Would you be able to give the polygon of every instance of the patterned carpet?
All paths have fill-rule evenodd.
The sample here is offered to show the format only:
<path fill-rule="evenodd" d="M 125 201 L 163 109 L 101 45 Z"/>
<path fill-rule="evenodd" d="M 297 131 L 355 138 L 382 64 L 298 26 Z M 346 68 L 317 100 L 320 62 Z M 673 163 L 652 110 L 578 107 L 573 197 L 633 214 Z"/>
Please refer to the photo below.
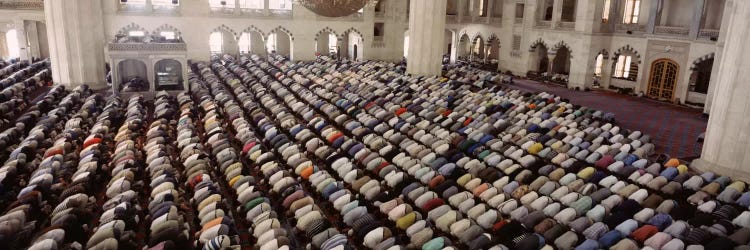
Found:
<path fill-rule="evenodd" d="M 707 124 L 707 118 L 702 117 L 702 110 L 685 107 L 656 101 L 649 99 L 623 95 L 606 91 L 595 91 L 583 92 L 569 90 L 558 85 L 545 84 L 530 80 L 520 79 L 515 79 L 515 84 L 509 87 L 531 92 L 545 92 L 554 94 L 570 100 L 572 103 L 614 113 L 617 125 L 632 130 L 639 130 L 652 136 L 657 153 L 665 153 L 672 157 L 685 158 L 697 157 L 701 154 L 702 143 L 697 142 L 698 136 L 705 131 Z"/>

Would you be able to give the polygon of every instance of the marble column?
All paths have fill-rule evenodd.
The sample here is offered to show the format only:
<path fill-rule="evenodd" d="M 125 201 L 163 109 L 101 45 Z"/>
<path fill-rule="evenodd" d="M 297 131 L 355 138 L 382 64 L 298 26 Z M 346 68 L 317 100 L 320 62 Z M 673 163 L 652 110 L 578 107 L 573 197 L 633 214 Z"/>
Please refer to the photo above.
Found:
<path fill-rule="evenodd" d="M 441 74 L 442 62 L 443 43 L 438 41 L 443 41 L 445 29 L 447 0 L 411 0 L 409 26 L 409 48 L 407 60 L 407 73 L 426 76 L 435 76 Z"/>
<path fill-rule="evenodd" d="M 548 60 L 548 67 L 547 72 L 550 77 L 554 74 L 553 71 L 554 61 L 556 57 L 556 53 L 549 53 L 547 54 Z"/>
<path fill-rule="evenodd" d="M 101 0 L 77 0 L 75 1 L 45 1 L 44 10 L 47 23 L 47 32 L 50 43 L 50 53 L 53 79 L 55 83 L 72 87 L 84 84 L 88 84 L 93 89 L 103 89 L 107 87 L 105 80 L 105 64 L 104 51 L 105 41 L 103 23 Z"/>
<path fill-rule="evenodd" d="M 27 60 L 31 58 L 29 58 L 29 53 L 28 42 L 26 37 L 26 33 L 25 22 L 23 19 L 15 19 L 14 22 L 17 37 L 19 52 L 19 59 L 23 60 Z"/>
<path fill-rule="evenodd" d="M 40 48 L 38 30 L 36 21 L 30 21 L 25 23 L 25 28 L 27 39 L 27 44 L 28 49 L 27 53 L 29 57 L 29 59 L 34 58 L 40 58 Z"/>
<path fill-rule="evenodd" d="M 559 27 L 560 25 L 562 15 L 563 7 L 563 0 L 554 0 L 553 3 L 553 12 L 551 22 L 551 26 L 553 29 Z"/>
<path fill-rule="evenodd" d="M 706 0 L 694 0 L 694 9 L 692 21 L 690 26 L 689 37 L 692 39 L 697 39 L 698 36 L 703 22 L 703 16 Z"/>
<path fill-rule="evenodd" d="M 606 58 L 601 61 L 603 61 L 602 65 L 600 81 L 600 85 L 602 89 L 608 89 L 611 84 L 613 68 L 613 61 L 611 61 L 615 59 L 610 60 L 609 57 L 604 57 Z"/>
<path fill-rule="evenodd" d="M 649 10 L 649 19 L 648 24 L 646 29 L 647 33 L 652 34 L 654 33 L 655 29 L 656 26 L 660 25 L 661 16 L 663 5 L 663 0 L 653 0 L 651 3 Z"/>
<path fill-rule="evenodd" d="M 750 181 L 750 130 L 750 99 L 746 97 L 750 96 L 750 63 L 747 59 L 750 55 L 750 47 L 747 46 L 747 42 L 750 37 L 750 28 L 747 24 L 747 16 L 750 16 L 750 1 L 742 0 L 728 0 L 726 4 L 722 32 L 726 37 L 720 64 L 713 101 L 701 158 L 694 161 L 692 166 L 701 171 L 711 171 L 722 175 L 731 176 L 734 180 Z"/>

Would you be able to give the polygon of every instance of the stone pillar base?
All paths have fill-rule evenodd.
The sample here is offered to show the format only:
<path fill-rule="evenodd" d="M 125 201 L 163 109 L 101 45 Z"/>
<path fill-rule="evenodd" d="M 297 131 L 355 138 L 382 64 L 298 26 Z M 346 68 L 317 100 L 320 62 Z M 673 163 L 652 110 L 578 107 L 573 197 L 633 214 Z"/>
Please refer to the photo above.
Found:
<path fill-rule="evenodd" d="M 700 173 L 708 172 L 712 172 L 719 175 L 724 176 L 730 177 L 733 181 L 737 181 L 750 182 L 750 172 L 744 171 L 740 169 L 734 169 L 719 165 L 705 160 L 701 158 L 698 158 L 691 162 L 690 167 L 693 170 L 695 170 Z"/>

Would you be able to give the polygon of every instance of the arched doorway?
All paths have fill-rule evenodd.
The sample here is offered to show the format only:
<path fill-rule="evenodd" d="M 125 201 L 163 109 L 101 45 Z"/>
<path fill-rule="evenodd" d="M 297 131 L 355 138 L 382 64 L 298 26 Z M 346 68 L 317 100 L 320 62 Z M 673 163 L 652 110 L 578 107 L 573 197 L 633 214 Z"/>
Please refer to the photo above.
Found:
<path fill-rule="evenodd" d="M 128 59 L 122 61 L 118 63 L 117 68 L 118 66 L 119 84 L 119 90 L 126 92 L 137 92 L 148 91 L 150 88 L 148 80 L 147 66 L 144 62 L 139 60 L 133 59 Z"/>
<path fill-rule="evenodd" d="M 264 46 L 264 41 L 263 37 L 259 32 L 255 31 L 248 32 L 243 32 L 240 36 L 238 41 L 239 51 L 240 54 L 261 54 L 265 53 Z"/>
<path fill-rule="evenodd" d="M 484 39 L 480 36 L 476 36 L 473 41 L 472 44 L 472 60 L 479 61 L 483 61 L 485 58 L 485 48 Z"/>
<path fill-rule="evenodd" d="M 460 60 L 464 60 L 468 59 L 469 54 L 471 50 L 471 44 L 469 43 L 469 39 L 468 35 L 464 34 L 460 37 L 459 41 L 458 52 L 458 57 Z"/>
<path fill-rule="evenodd" d="M 338 48 L 339 44 L 338 43 L 338 37 L 335 33 L 325 31 L 318 34 L 316 38 L 316 51 L 319 55 L 326 56 L 331 56 L 334 58 L 338 57 L 338 52 L 339 54 Z"/>
<path fill-rule="evenodd" d="M 226 30 L 221 29 L 211 33 L 209 37 L 209 46 L 211 55 L 215 55 L 228 54 L 235 55 L 239 53 L 239 47 L 234 35 L 230 32 Z"/>
<path fill-rule="evenodd" d="M 679 65 L 675 62 L 669 59 L 660 59 L 653 62 L 651 68 L 651 72 L 648 84 L 648 89 L 647 93 L 649 97 L 664 100 L 673 100 L 675 89 L 678 79 Z"/>
<path fill-rule="evenodd" d="M 698 93 L 707 94 L 711 77 L 714 61 L 714 57 L 712 56 L 693 64 L 689 91 Z"/>
<path fill-rule="evenodd" d="M 570 70 L 570 51 L 567 47 L 563 46 L 563 47 L 558 48 L 553 61 L 552 72 L 554 74 L 559 74 L 568 75 Z"/>
<path fill-rule="evenodd" d="M 531 51 L 531 55 L 533 56 L 532 64 L 530 66 L 530 71 L 535 71 L 539 74 L 545 73 L 549 70 L 549 66 L 548 49 L 545 44 L 541 43 L 537 43 Z"/>
<path fill-rule="evenodd" d="M 500 43 L 499 39 L 495 36 L 493 35 L 487 40 L 488 46 L 487 59 L 491 61 L 495 61 L 499 60 L 500 56 Z"/>
<path fill-rule="evenodd" d="M 183 78 L 182 65 L 179 61 L 172 59 L 163 59 L 155 63 L 155 86 L 157 91 L 164 90 L 184 90 L 183 82 Z"/>
<path fill-rule="evenodd" d="M 292 44 L 291 35 L 284 32 L 280 30 L 276 30 L 269 34 L 266 43 L 266 48 L 268 53 L 276 53 L 286 57 L 291 60 L 293 59 L 293 55 L 291 54 L 292 50 Z"/>
<path fill-rule="evenodd" d="M 453 44 L 455 39 L 455 33 L 454 31 L 449 29 L 445 29 L 444 38 L 443 44 L 445 45 L 443 52 L 443 62 L 454 62 L 455 60 L 455 54 L 454 50 L 455 48 L 455 44 Z"/>
<path fill-rule="evenodd" d="M 343 58 L 347 58 L 351 60 L 358 60 L 364 58 L 361 50 L 363 42 L 362 36 L 360 35 L 358 31 L 353 30 L 349 30 L 344 34 L 344 38 L 342 41 L 340 55 Z"/>

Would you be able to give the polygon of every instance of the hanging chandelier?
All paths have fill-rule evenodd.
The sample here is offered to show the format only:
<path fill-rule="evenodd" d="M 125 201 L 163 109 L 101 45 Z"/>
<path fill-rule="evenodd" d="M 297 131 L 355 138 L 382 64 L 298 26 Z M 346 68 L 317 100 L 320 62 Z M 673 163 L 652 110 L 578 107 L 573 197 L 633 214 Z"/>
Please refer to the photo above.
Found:
<path fill-rule="evenodd" d="M 316 14 L 327 17 L 342 17 L 351 15 L 357 12 L 364 7 L 371 7 L 377 4 L 378 0 L 296 0 L 297 3 L 305 7 Z"/>

